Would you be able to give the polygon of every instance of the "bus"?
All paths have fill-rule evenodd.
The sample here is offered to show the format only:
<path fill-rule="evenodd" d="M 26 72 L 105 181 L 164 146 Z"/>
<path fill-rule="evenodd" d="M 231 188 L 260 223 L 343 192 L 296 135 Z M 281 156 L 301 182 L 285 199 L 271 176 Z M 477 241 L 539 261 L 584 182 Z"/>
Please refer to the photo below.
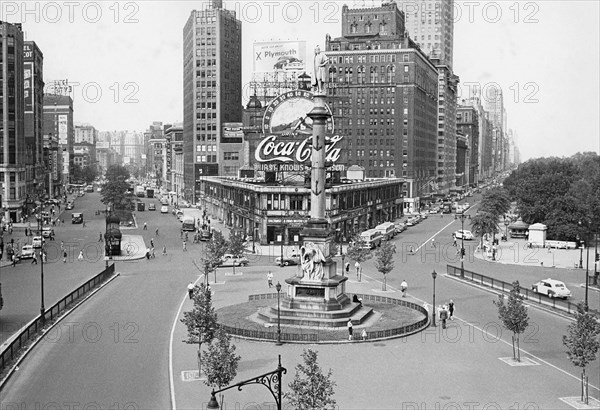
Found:
<path fill-rule="evenodd" d="M 383 238 L 381 232 L 376 229 L 369 229 L 369 230 L 362 232 L 360 236 L 363 243 L 363 247 L 366 249 L 373 249 L 378 246 L 380 246 Z"/>
<path fill-rule="evenodd" d="M 147 198 L 154 198 L 154 189 L 152 188 L 147 188 L 146 190 L 146 194 Z"/>
<path fill-rule="evenodd" d="M 81 213 L 72 213 L 72 224 L 78 224 L 83 223 L 83 214 Z"/>
<path fill-rule="evenodd" d="M 374 229 L 378 231 L 382 234 L 382 240 L 389 240 L 395 237 L 396 231 L 395 226 L 393 223 L 389 222 L 385 222 L 376 226 Z"/>
<path fill-rule="evenodd" d="M 144 187 L 140 186 L 137 186 L 136 189 L 136 196 L 139 197 L 145 197 L 145 191 Z"/>
<path fill-rule="evenodd" d="M 452 204 L 449 202 L 444 202 L 442 205 L 442 213 L 447 214 L 451 213 L 452 211 Z"/>
<path fill-rule="evenodd" d="M 195 218 L 190 216 L 184 216 L 182 223 L 182 230 L 185 231 L 195 231 L 196 229 L 195 222 Z"/>

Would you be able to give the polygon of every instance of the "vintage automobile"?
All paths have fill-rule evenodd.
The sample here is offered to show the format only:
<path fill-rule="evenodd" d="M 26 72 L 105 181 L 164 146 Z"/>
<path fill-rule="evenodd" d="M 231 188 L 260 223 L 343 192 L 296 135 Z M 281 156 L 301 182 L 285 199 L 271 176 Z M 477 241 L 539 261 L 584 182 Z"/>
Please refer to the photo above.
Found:
<path fill-rule="evenodd" d="M 225 254 L 221 259 L 221 261 L 218 266 L 220 267 L 235 266 L 247 266 L 249 265 L 249 261 L 247 258 L 243 257 L 235 257 L 231 254 Z"/>
<path fill-rule="evenodd" d="M 470 231 L 466 230 L 459 230 L 453 233 L 456 239 L 463 239 L 464 236 L 464 240 L 472 240 L 474 239 L 474 235 Z"/>
<path fill-rule="evenodd" d="M 549 279 L 542 280 L 532 285 L 532 291 L 538 293 L 546 295 L 551 298 L 555 298 L 556 297 L 565 299 L 571 296 L 571 292 L 565 285 L 562 281 L 555 280 L 548 278 Z"/>

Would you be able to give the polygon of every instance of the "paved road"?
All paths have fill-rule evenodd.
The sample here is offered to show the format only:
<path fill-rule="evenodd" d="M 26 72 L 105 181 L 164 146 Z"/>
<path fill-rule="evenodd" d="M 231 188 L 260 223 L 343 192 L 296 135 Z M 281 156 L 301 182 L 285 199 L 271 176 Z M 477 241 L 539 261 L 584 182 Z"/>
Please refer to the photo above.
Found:
<path fill-rule="evenodd" d="M 565 408 L 559 397 L 578 395 L 577 371 L 567 360 L 560 339 L 569 321 L 534 309 L 530 310 L 532 324 L 520 345 L 540 366 L 512 367 L 497 359 L 511 356 L 511 346 L 498 340 L 510 341 L 510 335 L 499 326 L 493 295 L 438 275 L 436 294 L 438 303 L 453 298 L 457 306 L 458 321 L 451 323 L 457 333 L 435 336 L 436 329 L 422 335 L 372 344 L 311 346 L 319 351 L 323 369 L 333 368 L 338 402 L 341 408 L 400 408 L 422 403 L 429 408 L 456 403 L 463 409 L 466 402 L 477 402 L 480 409 L 487 403 L 498 403 L 504 408 L 518 404 L 521 409 L 529 402 L 540 408 Z M 20 403 L 28 408 L 49 403 L 101 403 L 103 407 L 132 404 L 137 408 L 169 408 L 168 360 L 169 336 L 179 305 L 185 298 L 185 285 L 200 276 L 190 261 L 199 256 L 200 246 L 191 244 L 186 253 L 179 249 L 179 227 L 173 216 L 138 212 L 138 223 L 148 222 L 148 231 L 140 231 L 147 242 L 154 234 L 155 226 L 159 227 L 162 241 L 171 244 L 168 257 L 157 256 L 155 260 L 116 264 L 122 275 L 61 323 L 62 335 L 57 341 L 45 340 L 28 358 L 0 394 L 0 403 Z M 216 306 L 221 306 L 246 301 L 248 294 L 266 291 L 265 272 L 272 268 L 276 282 L 292 275 L 295 267 L 275 268 L 263 257 L 237 277 L 227 276 L 228 269 L 219 270 L 218 279 L 224 285 L 214 285 Z M 444 272 L 447 258 L 436 251 L 404 258 L 402 251 L 397 254 L 397 267 L 388 277 L 390 287 L 398 287 L 403 278 L 407 280 L 411 297 L 431 302 L 431 269 Z M 242 357 L 237 381 L 274 369 L 278 352 L 289 371 L 283 382 L 289 383 L 303 346 L 265 344 L 237 340 L 236 344 Z M 195 347 L 182 343 L 185 333 L 182 324 L 177 324 L 173 345 L 174 349 L 175 391 L 179 408 L 197 408 L 209 399 L 209 388 L 198 382 L 181 382 L 180 371 L 195 368 Z M 396 241 L 423 243 L 452 220 L 446 216 L 430 219 L 406 231 Z M 231 392 L 226 395 L 229 408 L 243 408 L 252 402 L 263 404 L 272 400 L 261 386 L 249 386 L 241 392 Z M 371 262 L 365 262 L 365 283 L 350 282 L 348 292 L 380 289 L 379 277 Z M 467 265 L 473 270 L 482 269 L 489 273 L 502 274 L 506 266 L 475 260 Z M 598 370 L 590 367 L 590 383 L 600 386 Z M 67 323 L 76 323 L 73 337 L 69 338 Z M 599 392 L 591 387 L 590 392 L 597 397 Z M 189 301 L 184 301 L 184 309 L 190 309 Z"/>

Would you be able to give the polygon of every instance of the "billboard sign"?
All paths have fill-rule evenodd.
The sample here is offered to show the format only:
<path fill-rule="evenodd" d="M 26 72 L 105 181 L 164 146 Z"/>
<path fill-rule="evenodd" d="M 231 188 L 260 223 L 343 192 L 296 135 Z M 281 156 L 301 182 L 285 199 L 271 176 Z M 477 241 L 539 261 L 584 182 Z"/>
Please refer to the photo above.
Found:
<path fill-rule="evenodd" d="M 24 108 L 26 113 L 30 113 L 33 112 L 33 93 L 34 89 L 33 78 L 33 62 L 24 62 L 24 102 L 25 106 Z"/>
<path fill-rule="evenodd" d="M 68 127 L 68 116 L 66 115 L 59 115 L 58 118 L 58 122 L 59 144 L 61 145 L 67 145 Z"/>
<path fill-rule="evenodd" d="M 280 70 L 287 71 L 305 71 L 306 51 L 306 41 L 274 41 L 272 42 L 255 42 L 253 46 L 253 68 L 254 72 L 271 72 Z"/>
<path fill-rule="evenodd" d="M 105 141 L 98 141 L 100 142 L 96 142 L 96 149 L 109 149 L 110 147 L 110 146 L 109 142 Z"/>

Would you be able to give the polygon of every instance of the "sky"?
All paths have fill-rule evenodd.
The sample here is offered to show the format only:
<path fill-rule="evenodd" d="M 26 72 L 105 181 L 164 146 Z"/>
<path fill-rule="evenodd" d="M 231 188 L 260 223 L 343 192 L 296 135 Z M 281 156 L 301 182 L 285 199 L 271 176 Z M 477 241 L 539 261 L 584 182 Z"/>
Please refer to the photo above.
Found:
<path fill-rule="evenodd" d="M 600 152 L 600 32 L 600 2 L 568 0 L 510 1 L 455 1 L 454 6 L 454 73 L 460 77 L 459 91 L 465 96 L 475 84 L 485 90 L 502 87 L 509 127 L 514 130 L 523 160 L 537 157 L 566 156 L 585 151 Z M 154 120 L 166 123 L 181 122 L 183 117 L 182 42 L 183 28 L 192 10 L 203 8 L 203 1 L 4 1 L 0 2 L 0 20 L 22 24 L 28 40 L 35 41 L 44 54 L 44 79 L 46 83 L 66 79 L 74 86 L 74 118 L 76 123 L 89 123 L 101 131 L 121 130 L 144 131 Z M 242 60 L 244 97 L 248 97 L 252 66 L 252 46 L 254 42 L 274 40 L 306 40 L 308 54 L 318 44 L 323 50 L 326 34 L 336 37 L 341 36 L 341 9 L 343 4 L 353 7 L 379 6 L 381 1 L 248 1 L 224 1 L 225 8 L 235 10 L 242 23 Z"/>

